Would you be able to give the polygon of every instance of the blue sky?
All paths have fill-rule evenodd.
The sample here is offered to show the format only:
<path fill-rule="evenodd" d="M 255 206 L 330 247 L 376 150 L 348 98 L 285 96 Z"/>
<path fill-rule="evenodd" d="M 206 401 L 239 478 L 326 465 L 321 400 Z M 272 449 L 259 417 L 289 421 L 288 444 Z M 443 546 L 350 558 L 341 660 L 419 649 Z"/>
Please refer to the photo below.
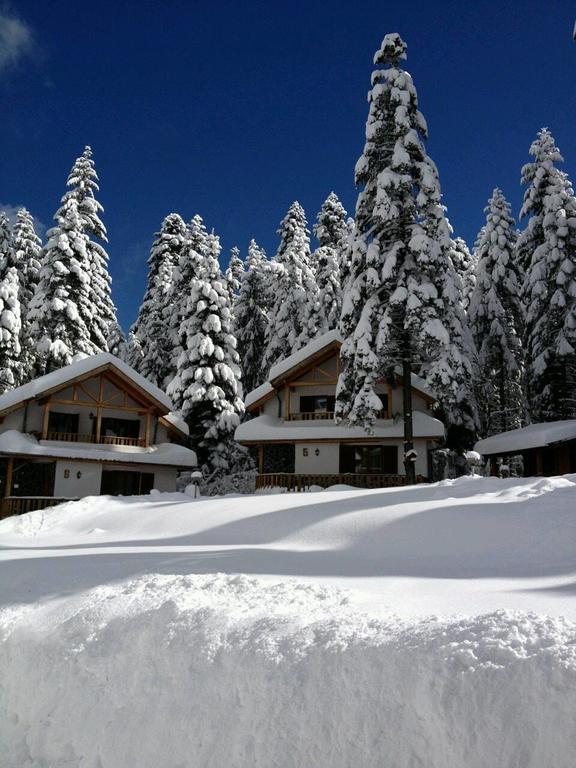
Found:
<path fill-rule="evenodd" d="M 49 226 L 74 159 L 88 142 L 94 151 L 108 231 L 114 297 L 124 328 L 134 320 L 145 284 L 147 251 L 164 215 L 176 210 L 188 219 L 198 212 L 221 237 L 224 261 L 233 244 L 244 250 L 253 236 L 273 255 L 277 245 L 276 229 L 292 200 L 303 203 L 311 223 L 328 192 L 335 190 L 351 213 L 356 202 L 352 171 L 363 146 L 372 57 L 385 32 L 398 31 L 408 43 L 407 69 L 412 73 L 430 132 L 428 151 L 438 165 L 447 211 L 456 233 L 472 243 L 483 221 L 483 209 L 494 185 L 502 187 L 517 215 L 521 201 L 520 171 L 537 130 L 547 124 L 566 158 L 565 170 L 576 180 L 576 46 L 571 37 L 576 8 L 571 1 L 475 2 L 322 2 L 315 0 L 185 0 L 73 3 L 68 0 L 17 0 L 0 6 L 0 204 L 25 206 Z"/>

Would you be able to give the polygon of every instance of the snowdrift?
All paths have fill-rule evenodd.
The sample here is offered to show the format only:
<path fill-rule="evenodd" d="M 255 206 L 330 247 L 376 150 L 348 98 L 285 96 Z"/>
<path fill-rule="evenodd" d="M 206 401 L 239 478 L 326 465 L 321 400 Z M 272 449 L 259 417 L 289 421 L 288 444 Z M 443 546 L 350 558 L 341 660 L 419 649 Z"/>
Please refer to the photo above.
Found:
<path fill-rule="evenodd" d="M 576 561 L 576 477 L 541 480 L 463 480 L 419 488 L 378 491 L 331 491 L 309 494 L 192 501 L 176 494 L 132 499 L 90 499 L 0 523 L 0 578 L 0 765 L 10 768 L 180 768 L 214 766 L 308 767 L 561 768 L 573 766 L 576 743 L 576 620 L 574 605 Z M 540 600 L 538 613 L 517 608 Z"/>

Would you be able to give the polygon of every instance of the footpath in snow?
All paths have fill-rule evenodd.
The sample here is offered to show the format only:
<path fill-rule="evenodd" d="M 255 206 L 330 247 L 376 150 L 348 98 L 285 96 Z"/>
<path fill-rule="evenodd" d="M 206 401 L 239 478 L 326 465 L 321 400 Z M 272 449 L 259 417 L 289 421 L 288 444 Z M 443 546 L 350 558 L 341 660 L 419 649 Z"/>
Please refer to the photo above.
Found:
<path fill-rule="evenodd" d="M 94 498 L 0 522 L 0 765 L 7 768 L 173 768 L 219 766 L 306 767 L 573 768 L 576 740 L 576 476 L 548 479 L 505 480 L 470 478 L 413 488 L 366 491 L 349 490 L 198 500 L 175 494 L 123 499 Z"/>

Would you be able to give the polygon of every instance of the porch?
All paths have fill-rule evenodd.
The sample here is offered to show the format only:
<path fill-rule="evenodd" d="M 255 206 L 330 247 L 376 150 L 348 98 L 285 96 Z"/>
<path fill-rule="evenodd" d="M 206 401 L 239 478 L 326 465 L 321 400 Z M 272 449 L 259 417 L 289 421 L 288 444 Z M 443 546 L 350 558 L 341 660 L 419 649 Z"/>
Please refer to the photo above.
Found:
<path fill-rule="evenodd" d="M 282 488 L 296 492 L 305 491 L 312 486 L 318 486 L 325 488 L 335 485 L 347 485 L 364 489 L 399 487 L 408 485 L 407 475 L 393 474 L 354 474 L 350 473 L 338 474 L 307 474 L 283 473 L 257 474 L 255 486 L 256 490 L 276 488 Z M 417 483 L 428 482 L 427 478 L 421 475 L 417 475 Z"/>

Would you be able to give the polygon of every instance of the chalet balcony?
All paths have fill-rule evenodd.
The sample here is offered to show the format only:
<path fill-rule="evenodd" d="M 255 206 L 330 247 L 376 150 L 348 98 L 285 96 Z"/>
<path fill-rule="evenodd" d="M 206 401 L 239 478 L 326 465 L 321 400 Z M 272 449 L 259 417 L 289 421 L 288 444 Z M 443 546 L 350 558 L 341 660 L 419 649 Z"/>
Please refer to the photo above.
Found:
<path fill-rule="evenodd" d="M 257 474 L 255 489 L 284 488 L 292 492 L 306 491 L 313 486 L 318 486 L 325 488 L 335 485 L 346 485 L 365 489 L 399 487 L 408 485 L 407 475 L 391 474 L 355 474 L 351 473 L 335 474 L 306 474 L 284 473 Z M 418 475 L 416 479 L 417 483 L 429 482 L 425 476 Z"/>
<path fill-rule="evenodd" d="M 54 431 L 47 431 L 45 438 L 38 436 L 42 439 L 53 441 L 58 441 L 78 443 L 86 443 L 106 445 L 145 447 L 145 442 L 144 438 L 139 438 L 108 435 L 102 435 L 98 440 L 95 435 L 83 433 Z"/>

